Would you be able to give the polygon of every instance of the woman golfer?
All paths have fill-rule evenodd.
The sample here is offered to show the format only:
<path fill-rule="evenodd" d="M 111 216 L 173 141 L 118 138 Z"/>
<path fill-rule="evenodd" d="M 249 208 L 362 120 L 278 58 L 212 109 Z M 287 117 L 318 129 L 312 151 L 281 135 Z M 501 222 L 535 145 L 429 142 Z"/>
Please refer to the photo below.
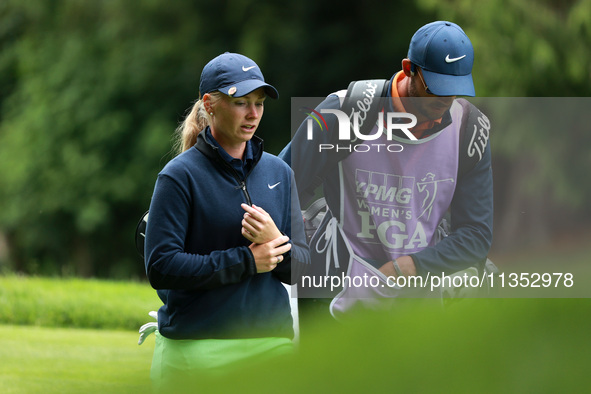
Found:
<path fill-rule="evenodd" d="M 290 168 L 280 159 L 263 151 L 263 142 L 255 134 L 264 111 L 264 102 L 267 97 L 278 98 L 278 91 L 265 81 L 260 69 L 254 61 L 240 54 L 225 53 L 210 61 L 203 69 L 199 86 L 200 97 L 178 130 L 180 154 L 170 161 L 158 175 L 151 203 L 146 235 L 145 258 L 147 277 L 164 304 L 158 311 L 158 324 L 151 376 L 157 386 L 186 377 L 209 375 L 222 371 L 247 358 L 285 354 L 292 349 L 293 328 L 288 295 L 283 283 L 291 284 L 310 262 L 295 186 Z"/>

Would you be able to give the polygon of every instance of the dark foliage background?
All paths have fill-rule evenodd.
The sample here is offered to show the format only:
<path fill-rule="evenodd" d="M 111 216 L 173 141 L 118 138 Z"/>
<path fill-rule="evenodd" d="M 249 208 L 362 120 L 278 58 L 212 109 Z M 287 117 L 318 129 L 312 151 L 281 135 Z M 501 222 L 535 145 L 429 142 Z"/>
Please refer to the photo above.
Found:
<path fill-rule="evenodd" d="M 262 0 L 191 1 L 57 0 L 34 1 L 6 0 L 0 3 L 0 270 L 34 273 L 126 278 L 143 276 L 143 266 L 134 249 L 133 235 L 138 218 L 147 209 L 157 173 L 171 157 L 171 139 L 176 126 L 198 95 L 199 72 L 208 60 L 225 51 L 240 52 L 254 59 L 263 69 L 266 79 L 278 88 L 281 100 L 268 103 L 259 133 L 265 140 L 267 150 L 276 155 L 289 140 L 290 97 L 321 96 L 346 87 L 351 79 L 386 78 L 398 71 L 413 32 L 424 23 L 443 18 L 459 23 L 469 35 L 476 50 L 474 77 L 479 97 L 586 97 L 591 90 L 591 0 L 498 0 L 479 2 L 464 0 L 419 0 L 415 2 L 343 1 L 337 2 L 301 0 L 293 3 Z M 589 124 L 582 123 L 575 128 L 540 133 L 533 127 L 495 129 L 493 137 L 497 213 L 495 248 L 497 252 L 545 242 L 562 234 L 580 233 L 589 226 L 590 209 L 584 204 L 591 196 L 591 186 L 586 173 L 591 164 Z"/>

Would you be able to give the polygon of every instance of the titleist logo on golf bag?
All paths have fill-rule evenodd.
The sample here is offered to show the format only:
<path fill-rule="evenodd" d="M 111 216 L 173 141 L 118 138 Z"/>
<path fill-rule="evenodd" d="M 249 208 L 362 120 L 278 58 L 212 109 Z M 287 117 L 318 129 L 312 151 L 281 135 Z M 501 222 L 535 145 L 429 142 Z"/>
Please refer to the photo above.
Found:
<path fill-rule="evenodd" d="M 355 105 L 351 110 L 349 117 L 353 122 L 355 113 L 355 107 L 358 108 L 358 127 L 361 129 L 367 117 L 367 114 L 370 109 L 374 99 L 378 85 L 369 81 L 365 83 L 366 87 L 362 93 L 362 98 L 356 100 Z"/>
<path fill-rule="evenodd" d="M 479 125 L 482 127 L 478 128 L 478 125 L 474 124 L 474 129 L 468 148 L 467 153 L 469 157 L 473 157 L 477 153 L 479 157 L 479 161 L 481 159 L 488 142 L 489 138 L 491 125 L 489 119 L 485 115 L 480 112 L 480 115 L 477 120 Z"/>

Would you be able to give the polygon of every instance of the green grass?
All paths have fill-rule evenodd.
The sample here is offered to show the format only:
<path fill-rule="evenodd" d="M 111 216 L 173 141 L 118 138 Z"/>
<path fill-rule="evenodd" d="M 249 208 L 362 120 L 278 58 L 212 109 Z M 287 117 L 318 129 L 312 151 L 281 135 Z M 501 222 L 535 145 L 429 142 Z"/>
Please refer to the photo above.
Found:
<path fill-rule="evenodd" d="M 0 277 L 0 393 L 138 393 L 150 391 L 149 373 L 154 344 L 153 336 L 141 346 L 137 345 L 139 326 L 153 319 L 148 316 L 149 310 L 157 310 L 162 303 L 148 283 L 78 279 L 43 278 L 9 275 Z"/>
<path fill-rule="evenodd" d="M 128 331 L 29 327 L 5 325 L 0 327 L 0 392 L 8 393 L 149 393 L 151 386 L 149 379 L 149 372 L 153 349 L 153 341 L 147 341 L 141 346 L 137 345 L 138 334 Z"/>
<path fill-rule="evenodd" d="M 587 367 L 591 364 L 591 317 L 589 313 L 591 300 L 551 300 L 524 299 L 520 300 L 468 300 L 444 311 L 432 304 L 410 302 L 395 314 L 363 314 L 345 326 L 330 326 L 323 321 L 302 346 L 301 353 L 289 364 L 269 363 L 248 368 L 223 382 L 214 383 L 212 387 L 224 387 L 222 392 L 263 393 L 276 391 L 294 393 L 338 392 L 351 393 L 413 392 L 436 393 L 549 393 L 586 391 L 591 382 Z"/>
<path fill-rule="evenodd" d="M 586 391 L 591 381 L 588 367 L 591 363 L 591 299 L 587 298 L 573 299 L 469 299 L 450 304 L 444 309 L 431 300 L 407 300 L 392 314 L 360 314 L 343 326 L 320 317 L 303 332 L 300 350 L 293 358 L 259 364 L 245 363 L 242 369 L 221 380 L 199 381 L 198 391 L 205 393 L 270 393 L 363 392 L 546 393 Z M 148 283 L 138 283 L 72 279 L 27 278 L 16 276 L 0 277 L 0 393 L 150 393 L 149 373 L 155 337 L 150 336 L 142 346 L 137 345 L 139 326 L 152 319 L 146 313 L 162 305 Z M 542 251 L 533 255 L 498 256 L 497 261 L 508 271 L 530 271 L 554 264 L 561 258 L 569 265 L 558 265 L 559 270 L 581 270 L 575 280 L 584 281 L 583 273 L 589 273 L 589 248 L 585 247 Z"/>
<path fill-rule="evenodd" d="M 158 309 L 162 303 L 148 283 L 78 279 L 72 278 L 66 279 L 31 277 L 9 275 L 0 277 L 0 324 L 25 325 L 33 325 L 49 327 L 124 329 L 134 330 L 151 319 L 148 315 L 149 311 Z"/>
<path fill-rule="evenodd" d="M 591 362 L 591 313 L 591 299 L 503 299 L 497 300 L 466 300 L 444 310 L 430 302 L 409 301 L 394 314 L 361 314 L 344 326 L 320 319 L 308 332 L 299 353 L 289 359 L 275 360 L 258 364 L 244 363 L 243 368 L 222 379 L 198 382 L 199 393 L 239 393 L 394 392 L 514 393 L 530 392 L 534 393 L 579 392 L 591 383 L 588 368 Z M 149 372 L 154 342 L 153 335 L 141 346 L 137 346 L 137 332 L 124 331 L 0 326 L 0 388 L 3 393 L 150 393 Z"/>

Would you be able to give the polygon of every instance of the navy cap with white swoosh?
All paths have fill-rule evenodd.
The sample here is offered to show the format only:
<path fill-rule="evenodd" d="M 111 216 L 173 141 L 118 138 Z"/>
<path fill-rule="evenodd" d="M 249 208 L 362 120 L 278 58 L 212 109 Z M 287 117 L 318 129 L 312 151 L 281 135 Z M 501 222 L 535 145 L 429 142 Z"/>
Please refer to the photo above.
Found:
<path fill-rule="evenodd" d="M 278 93 L 275 87 L 265 82 L 263 75 L 258 65 L 251 59 L 241 54 L 225 52 L 210 61 L 203 69 L 200 80 L 199 91 L 201 95 L 215 91 L 219 91 L 229 96 L 236 97 L 242 97 L 261 87 L 264 88 L 266 95 L 274 99 L 278 98 Z"/>
<path fill-rule="evenodd" d="M 472 77 L 472 70 L 474 59 L 474 50 L 470 40 L 461 27 L 454 23 L 446 21 L 436 21 L 422 27 L 412 36 L 407 57 L 415 64 L 420 67 L 427 86 L 433 94 L 441 96 L 453 96 L 458 95 L 475 96 L 475 92 Z"/>

